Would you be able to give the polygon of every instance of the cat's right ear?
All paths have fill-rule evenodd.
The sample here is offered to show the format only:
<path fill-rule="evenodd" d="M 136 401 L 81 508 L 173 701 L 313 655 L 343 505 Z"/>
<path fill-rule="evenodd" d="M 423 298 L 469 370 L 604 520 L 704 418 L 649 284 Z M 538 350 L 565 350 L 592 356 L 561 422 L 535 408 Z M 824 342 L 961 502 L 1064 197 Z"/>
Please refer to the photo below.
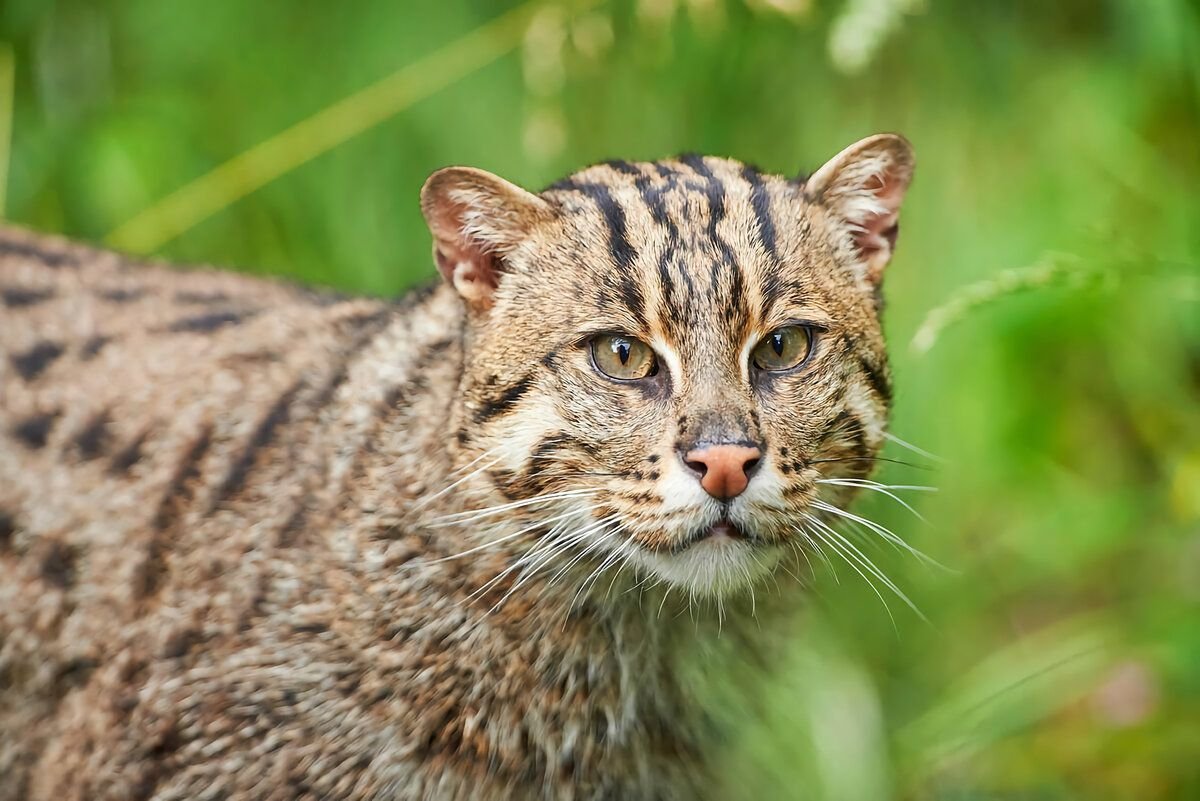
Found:
<path fill-rule="evenodd" d="M 532 228 L 553 218 L 553 210 L 545 200 L 486 171 L 465 167 L 450 167 L 435 172 L 425 183 L 421 192 L 421 208 L 434 239 L 434 259 L 442 275 L 473 309 L 481 311 L 491 307 L 494 291 L 502 277 L 505 257 L 525 239 Z"/>

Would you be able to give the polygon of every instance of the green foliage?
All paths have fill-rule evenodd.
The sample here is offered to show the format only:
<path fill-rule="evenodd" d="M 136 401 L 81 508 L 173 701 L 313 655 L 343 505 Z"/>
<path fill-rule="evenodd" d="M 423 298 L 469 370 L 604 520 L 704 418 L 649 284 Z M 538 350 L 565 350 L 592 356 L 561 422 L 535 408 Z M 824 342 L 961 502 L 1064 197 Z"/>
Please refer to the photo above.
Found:
<path fill-rule="evenodd" d="M 938 494 L 903 495 L 930 521 L 926 525 L 882 495 L 858 507 L 951 570 L 940 570 L 878 542 L 869 553 L 930 618 L 928 623 L 890 598 L 894 624 L 871 589 L 844 565 L 822 573 L 793 639 L 777 654 L 783 665 L 763 720 L 749 720 L 724 761 L 730 798 L 863 799 L 1172 799 L 1200 797 L 1200 217 L 1200 12 L 1186 0 L 1037 3 L 677 0 L 526 6 L 475 1 L 248 4 L 237 0 L 7 0 L 0 8 L 0 134 L 8 122 L 7 64 L 15 65 L 11 152 L 0 136 L 0 176 L 8 170 L 7 216 L 40 229 L 145 248 L 172 259 L 232 264 L 352 290 L 391 294 L 433 275 L 416 193 L 426 174 L 448 163 L 476 164 L 536 189 L 581 164 L 609 157 L 651 158 L 691 149 L 734 156 L 783 172 L 812 169 L 847 143 L 872 132 L 898 129 L 914 141 L 920 161 L 888 287 L 887 321 L 899 391 L 893 431 L 942 457 L 938 462 L 896 445 L 882 481 L 940 486 Z M 266 163 L 226 162 L 314 115 L 325 114 L 263 155 Z M 401 81 L 404 90 L 337 105 L 377 81 Z M 207 174 L 164 218 L 142 213 Z"/>

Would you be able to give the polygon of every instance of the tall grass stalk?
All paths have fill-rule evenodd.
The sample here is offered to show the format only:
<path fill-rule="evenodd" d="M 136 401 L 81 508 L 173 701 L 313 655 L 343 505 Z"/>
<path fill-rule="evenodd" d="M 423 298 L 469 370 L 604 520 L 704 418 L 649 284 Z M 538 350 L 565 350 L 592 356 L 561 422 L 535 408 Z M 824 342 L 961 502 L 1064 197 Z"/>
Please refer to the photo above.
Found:
<path fill-rule="evenodd" d="M 15 87 L 15 54 L 10 44 L 0 44 L 0 219 L 4 219 L 6 206 L 8 176 L 11 152 L 11 140 Z"/>
<path fill-rule="evenodd" d="M 128 252 L 147 253 L 156 250 L 209 217 L 292 170 L 390 118 L 423 99 L 507 54 L 519 45 L 532 17 L 544 6 L 544 0 L 532 0 L 370 85 L 323 109 L 222 164 L 145 209 L 107 235 L 107 244 Z M 576 13 L 594 5 L 599 0 L 576 0 L 568 8 Z"/>

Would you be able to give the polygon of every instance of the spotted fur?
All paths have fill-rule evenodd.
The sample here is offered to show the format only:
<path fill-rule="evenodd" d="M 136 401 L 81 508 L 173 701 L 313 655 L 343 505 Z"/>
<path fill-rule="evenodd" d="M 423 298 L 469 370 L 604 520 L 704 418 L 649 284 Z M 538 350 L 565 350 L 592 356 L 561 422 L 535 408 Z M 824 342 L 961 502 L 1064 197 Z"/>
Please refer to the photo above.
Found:
<path fill-rule="evenodd" d="M 723 642 L 743 658 L 775 630 L 749 621 L 752 589 L 764 580 L 785 581 L 803 543 L 796 523 L 818 498 L 842 505 L 849 497 L 820 491 L 819 478 L 866 476 L 882 443 L 892 389 L 878 317 L 878 282 L 895 238 L 895 213 L 911 172 L 911 151 L 900 137 L 877 136 L 846 150 L 806 182 L 766 174 L 735 161 L 694 155 L 650 163 L 614 161 L 585 169 L 535 195 L 480 171 L 452 167 L 433 176 L 421 196 L 445 282 L 395 302 L 336 297 L 220 272 L 174 270 L 7 228 L 0 237 L 0 799 L 693 799 L 711 792 L 711 747 L 720 739 L 692 677 Z M 679 454 L 711 441 L 753 441 L 764 454 L 746 492 L 727 503 L 705 495 Z M 652 345 L 663 367 L 652 380 L 619 384 L 594 370 L 585 343 L 599 333 L 624 333 Z M 759 375 L 748 366 L 749 349 L 774 327 L 807 324 L 817 333 L 812 358 L 789 374 Z M 794 588 L 772 602 L 769 618 L 800 602 Z M 739 539 L 710 534 L 719 520 L 735 524 Z"/>

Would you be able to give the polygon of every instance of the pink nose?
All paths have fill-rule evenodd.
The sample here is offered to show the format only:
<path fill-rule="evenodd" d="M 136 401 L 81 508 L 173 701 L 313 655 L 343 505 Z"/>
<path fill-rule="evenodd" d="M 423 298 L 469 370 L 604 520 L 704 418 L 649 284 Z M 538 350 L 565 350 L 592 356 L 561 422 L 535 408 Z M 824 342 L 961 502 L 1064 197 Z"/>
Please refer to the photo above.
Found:
<path fill-rule="evenodd" d="M 685 464 L 698 474 L 702 488 L 710 495 L 720 500 L 728 500 L 737 496 L 745 490 L 749 482 L 749 474 L 757 464 L 761 456 L 760 450 L 756 447 L 744 445 L 723 444 L 706 446 L 689 451 L 684 456 Z"/>

